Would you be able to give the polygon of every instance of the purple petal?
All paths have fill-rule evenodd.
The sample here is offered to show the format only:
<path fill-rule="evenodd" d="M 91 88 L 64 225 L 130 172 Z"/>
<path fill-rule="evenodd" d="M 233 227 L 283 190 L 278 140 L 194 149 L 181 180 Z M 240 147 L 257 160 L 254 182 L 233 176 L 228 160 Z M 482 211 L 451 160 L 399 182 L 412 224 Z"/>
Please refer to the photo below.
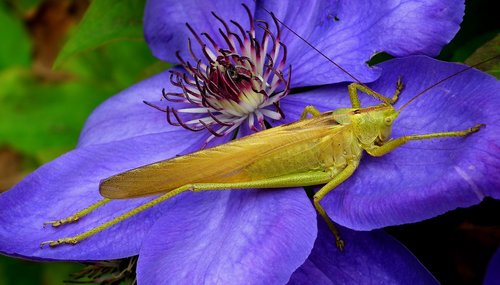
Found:
<path fill-rule="evenodd" d="M 437 55 L 442 47 L 451 40 L 458 30 L 464 11 L 463 1 L 455 0 L 451 4 L 438 0 L 424 2 L 412 0 L 396 4 L 389 2 L 341 1 L 336 2 L 317 0 L 318 1 L 294 2 L 292 6 L 286 1 L 271 1 L 259 2 L 259 6 L 274 12 L 281 21 L 362 81 L 374 81 L 380 74 L 380 70 L 367 67 L 366 63 L 374 54 L 383 51 L 399 56 L 414 54 Z M 144 17 L 146 38 L 154 54 L 161 59 L 176 63 L 175 51 L 180 50 L 182 54 L 187 54 L 187 38 L 193 38 L 185 26 L 186 22 L 190 23 L 198 33 L 207 31 L 219 43 L 223 43 L 216 29 L 221 26 L 209 12 L 214 11 L 226 20 L 234 19 L 248 29 L 247 15 L 237 2 L 230 1 L 219 5 L 220 1 L 212 3 L 193 1 L 186 2 L 149 0 Z M 353 79 L 330 63 L 291 32 L 282 27 L 282 41 L 288 48 L 288 63 L 293 67 L 293 86 L 305 86 L 348 81 Z M 265 19 L 272 24 L 271 19 L 263 9 L 255 8 L 256 19 Z M 244 1 L 254 11 L 254 1 Z"/>
<path fill-rule="evenodd" d="M 196 31 L 198 35 L 202 32 L 206 32 L 218 42 L 222 44 L 223 40 L 218 31 L 221 25 L 210 12 L 214 12 L 229 23 L 229 19 L 234 19 L 247 28 L 249 27 L 248 20 L 248 15 L 241 5 L 242 2 L 244 3 L 253 11 L 255 5 L 253 1 L 236 1 L 229 0 L 211 1 L 193 0 L 189 1 L 155 0 L 148 0 L 145 7 L 144 24 L 144 29 L 145 37 L 154 55 L 160 59 L 169 62 L 179 62 L 174 53 L 178 51 L 188 52 L 188 38 L 191 38 L 193 44 L 198 52 L 198 46 L 193 36 L 186 26 L 187 22 Z"/>
<path fill-rule="evenodd" d="M 500 119 L 500 96 L 500 83 L 495 78 L 475 70 L 469 70 L 434 88 L 406 108 L 395 122 L 393 130 L 393 138 L 406 134 L 421 134 L 444 131 L 464 130 L 480 123 L 486 124 L 486 128 L 465 138 L 450 138 L 413 142 L 407 144 L 380 158 L 365 156 L 355 174 L 324 198 L 322 203 L 333 220 L 352 229 L 367 230 L 392 225 L 421 221 L 460 207 L 467 207 L 478 203 L 486 196 L 500 198 L 500 176 L 497 175 L 500 169 L 500 131 L 498 123 Z M 384 70 L 383 76 L 370 87 L 383 94 L 393 94 L 398 76 L 402 76 L 405 84 L 405 88 L 397 105 L 400 106 L 414 95 L 445 77 L 465 68 L 463 65 L 440 62 L 423 56 L 416 56 L 403 59 L 389 61 L 379 66 Z M 330 93 L 332 97 L 339 96 L 339 103 L 331 107 L 349 106 L 346 91 L 339 95 L 338 88 L 325 88 L 321 92 Z M 361 94 L 363 106 L 373 105 L 375 101 Z"/>
<path fill-rule="evenodd" d="M 396 6 L 388 7 L 384 10 L 391 14 L 391 17 L 380 17 L 380 33 L 384 33 L 381 37 L 377 37 L 385 51 L 397 57 L 401 57 L 409 55 L 422 54 L 433 56 L 437 56 L 441 50 L 455 35 L 459 31 L 465 8 L 464 1 L 459 0 L 445 1 L 436 0 L 432 1 L 404 1 Z M 391 32 L 385 34 L 383 30 Z"/>
<path fill-rule="evenodd" d="M 311 251 L 317 232 L 315 211 L 303 190 L 299 188 L 292 189 L 220 191 L 190 194 L 194 200 L 176 200 L 175 211 L 167 211 L 153 227 L 144 242 L 139 255 L 137 273 L 139 283 L 148 284 L 284 284 L 290 276 L 304 261 Z"/>
<path fill-rule="evenodd" d="M 499 247 L 491 259 L 488 265 L 488 267 L 484 278 L 483 285 L 499 285 L 500 283 L 500 247 Z"/>
<path fill-rule="evenodd" d="M 167 92 L 174 89 L 169 80 L 170 72 L 166 71 L 143 81 L 129 88 L 110 98 L 93 111 L 87 120 L 79 139 L 79 147 L 95 144 L 105 143 L 127 139 L 133 137 L 170 131 L 177 129 L 168 124 L 166 120 L 166 114 L 143 103 L 144 100 L 162 106 L 165 104 L 158 103 L 162 97 L 162 88 L 166 88 Z"/>
<path fill-rule="evenodd" d="M 41 167 L 31 174 L 9 191 L 0 195 L 0 252 L 11 255 L 42 259 L 87 260 L 121 258 L 137 254 L 144 235 L 163 210 L 172 211 L 172 202 L 165 202 L 81 242 L 75 246 L 62 245 L 55 248 L 39 248 L 41 242 L 75 235 L 113 218 L 150 198 L 144 199 L 115 200 L 93 212 L 76 223 L 55 228 L 50 227 L 44 228 L 42 223 L 67 217 L 101 199 L 98 190 L 99 181 L 114 174 L 149 163 L 174 156 L 183 151 L 193 151 L 193 146 L 198 147 L 199 143 L 195 138 L 203 141 L 206 137 L 195 137 L 190 132 L 180 129 L 176 131 L 139 137 L 112 143 L 87 146 L 76 149 Z"/>
<path fill-rule="evenodd" d="M 267 9 L 274 12 L 280 20 L 326 55 L 363 82 L 371 81 L 377 78 L 380 74 L 378 69 L 371 69 L 365 64 L 374 54 L 384 51 L 396 56 L 405 56 L 413 54 L 437 55 L 443 46 L 450 41 L 458 31 L 464 12 L 464 1 L 456 0 L 451 3 L 445 3 L 440 0 L 422 2 L 412 0 L 395 2 L 379 1 L 334 1 L 318 0 L 313 3 L 306 1 L 285 6 L 282 1 L 267 1 L 262 4 Z M 353 81 L 353 78 L 330 63 L 296 36 L 287 31 L 283 33 L 283 42 L 287 45 L 289 52 L 288 62 L 293 68 L 293 86 L 319 85 L 344 81 Z M 265 12 L 257 8 L 257 18 L 265 17 Z"/>
<path fill-rule="evenodd" d="M 333 235 L 320 219 L 318 236 L 311 254 L 301 267 L 291 276 L 289 284 L 333 284 L 438 284 L 438 282 L 406 248 L 389 235 L 382 231 L 362 232 L 353 231 L 345 228 L 340 228 L 342 237 L 346 243 L 345 250 L 341 253 L 335 245 Z"/>
<path fill-rule="evenodd" d="M 167 114 L 150 106 L 146 105 L 143 101 L 153 104 L 163 109 L 169 106 L 178 109 L 194 106 L 188 103 L 183 103 L 168 101 L 163 98 L 162 91 L 169 92 L 181 92 L 180 88 L 172 85 L 170 81 L 170 71 L 174 70 L 179 71 L 184 71 L 179 68 L 175 67 L 145 80 L 131 87 L 108 99 L 94 110 L 87 120 L 83 129 L 80 135 L 78 147 L 113 142 L 140 136 L 160 133 L 165 132 L 177 131 L 182 128 L 170 125 L 167 120 Z M 217 145 L 227 141 L 231 138 L 227 136 L 222 138 L 216 138 L 210 142 L 206 147 Z M 208 137 L 208 131 L 201 132 Z"/>

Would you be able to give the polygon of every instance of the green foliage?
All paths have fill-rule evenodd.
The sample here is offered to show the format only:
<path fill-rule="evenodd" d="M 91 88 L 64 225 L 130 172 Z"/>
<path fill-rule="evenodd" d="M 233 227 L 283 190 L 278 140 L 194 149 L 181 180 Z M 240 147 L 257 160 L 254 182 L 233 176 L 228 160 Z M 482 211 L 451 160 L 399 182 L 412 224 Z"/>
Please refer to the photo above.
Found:
<path fill-rule="evenodd" d="M 9 14 L 6 8 L 0 3 L 0 33 L 1 37 L 0 52 L 0 70 L 9 66 L 17 65 L 22 66 L 28 66 L 30 63 L 31 50 L 30 49 L 30 41 L 21 21 Z"/>
<path fill-rule="evenodd" d="M 119 1 L 99 0 L 93 2 L 80 25 L 74 29 L 58 59 L 59 67 L 56 71 L 47 70 L 43 73 L 35 72 L 32 66 L 32 40 L 26 30 L 23 21 L 23 16 L 28 10 L 36 8 L 40 0 L 22 0 L 9 2 L 10 6 L 0 4 L 0 32 L 2 39 L 0 46 L 0 147 L 7 146 L 20 152 L 26 161 L 24 165 L 32 169 L 72 149 L 76 144 L 81 129 L 87 117 L 97 105 L 109 97 L 143 79 L 169 67 L 154 58 L 142 38 L 142 13 L 144 0 Z M 0 285 L 33 284 L 66 284 L 62 281 L 71 279 L 69 274 L 81 270 L 83 266 L 79 264 L 65 263 L 37 263 L 0 256 Z"/>
<path fill-rule="evenodd" d="M 472 54 L 465 62 L 467 64 L 472 65 L 477 63 L 500 55 L 500 35 L 497 35 L 496 37 L 489 41 L 485 43 Z M 480 69 L 496 77 L 496 78 L 500 78 L 500 58 L 496 58 L 496 59 L 488 62 L 478 67 Z"/>
<path fill-rule="evenodd" d="M 86 118 L 97 105 L 108 97 L 140 80 L 148 68 L 157 61 L 149 55 L 147 46 L 142 42 L 124 45 L 119 43 L 111 44 L 67 62 L 62 80 L 53 82 L 41 80 L 32 74 L 30 70 L 13 67 L 0 72 L 0 103 L 2 110 L 0 114 L 0 145 L 10 145 L 19 151 L 35 158 L 39 163 L 43 163 L 74 147 L 81 129 Z"/>
<path fill-rule="evenodd" d="M 38 80 L 25 70 L 19 69 L 10 69 L 0 74 L 0 103 L 2 107 L 0 114 L 0 146 L 5 144 L 13 146 L 22 153 L 34 156 L 42 163 L 53 156 L 46 153 L 57 154 L 68 150 L 73 147 L 82 124 L 88 114 L 106 95 L 102 90 L 93 90 L 92 86 L 83 85 L 76 82 L 67 82 L 56 84 L 51 84 Z"/>
<path fill-rule="evenodd" d="M 144 0 L 113 1 L 109 0 L 93 1 L 79 25 L 75 28 L 59 56 L 59 69 L 48 75 L 34 73 L 31 64 L 31 40 L 23 27 L 22 18 L 17 12 L 20 8 L 6 10 L 0 4 L 0 29 L 7 27 L 2 35 L 6 40 L 0 46 L 0 112 L 0 146 L 6 145 L 22 153 L 31 163 L 31 168 L 44 163 L 75 147 L 81 129 L 87 117 L 100 102 L 146 77 L 169 67 L 166 63 L 159 63 L 151 54 L 142 37 L 142 12 L 144 5 Z M 36 2 L 25 0 L 23 6 L 36 5 Z"/>
<path fill-rule="evenodd" d="M 18 11 L 23 13 L 28 11 L 34 8 L 42 2 L 44 0 L 4 0 L 5 2 L 9 2 L 10 5 L 15 9 Z"/>
<path fill-rule="evenodd" d="M 100 0 L 98 1 L 93 1 L 79 25 L 65 45 L 56 60 L 55 65 L 57 67 L 64 61 L 70 57 L 82 52 L 94 49 L 98 47 L 112 42 L 121 41 L 142 41 L 143 37 L 142 28 L 142 17 L 145 0 L 123 0 L 119 1 L 113 0 Z"/>
<path fill-rule="evenodd" d="M 0 256 L 0 285 L 15 285 L 36 284 L 59 285 L 68 284 L 63 282 L 70 279 L 69 275 L 72 273 L 82 269 L 83 265 L 75 263 L 38 263 L 2 256 Z"/>
<path fill-rule="evenodd" d="M 439 56 L 438 59 L 455 62 L 464 62 L 473 53 L 486 42 L 495 37 L 499 31 L 497 12 L 495 9 L 491 9 L 491 0 L 475 0 L 473 1 L 466 1 L 465 10 L 465 14 L 458 33 L 450 43 L 444 47 Z"/>

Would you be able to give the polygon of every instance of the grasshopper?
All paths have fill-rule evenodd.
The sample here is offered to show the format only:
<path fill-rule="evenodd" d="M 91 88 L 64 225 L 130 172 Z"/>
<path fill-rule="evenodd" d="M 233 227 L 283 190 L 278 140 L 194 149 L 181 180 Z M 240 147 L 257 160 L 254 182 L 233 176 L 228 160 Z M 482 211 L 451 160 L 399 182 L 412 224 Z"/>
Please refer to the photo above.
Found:
<path fill-rule="evenodd" d="M 258 188 L 278 188 L 326 184 L 313 196 L 314 206 L 335 236 L 337 246 L 342 249 L 344 244 L 335 226 L 321 205 L 322 198 L 353 174 L 360 162 L 363 151 L 372 156 L 382 156 L 410 141 L 450 137 L 463 137 L 480 130 L 485 125 L 479 124 L 465 130 L 403 136 L 390 140 L 393 123 L 401 111 L 393 107 L 403 86 L 399 80 L 395 94 L 390 99 L 357 83 L 348 85 L 351 107 L 322 113 L 312 106 L 306 106 L 299 121 L 266 130 L 211 148 L 140 167 L 110 177 L 100 182 L 100 194 L 106 198 L 66 219 L 48 223 L 56 226 L 75 221 L 113 199 L 125 199 L 165 193 L 157 198 L 82 234 L 75 236 L 42 243 L 52 246 L 63 244 L 75 244 L 130 217 L 155 205 L 187 191 L 197 192 L 215 190 Z M 357 90 L 368 94 L 383 102 L 379 105 L 361 108 Z M 188 176 L 183 174 L 192 173 Z"/>
<path fill-rule="evenodd" d="M 195 192 L 232 189 L 263 188 L 276 188 L 320 185 L 325 184 L 313 195 L 313 203 L 317 212 L 324 220 L 335 237 L 336 245 L 342 250 L 344 244 L 334 223 L 328 216 L 321 204 L 321 200 L 332 190 L 351 176 L 359 165 L 363 152 L 373 156 L 382 156 L 411 141 L 451 137 L 464 137 L 480 130 L 484 125 L 478 124 L 466 130 L 410 135 L 391 139 L 392 124 L 407 105 L 426 92 L 430 87 L 415 96 L 399 109 L 393 108 L 403 88 L 401 80 L 397 82 L 394 95 L 389 98 L 372 90 L 329 59 L 334 64 L 358 82 L 349 85 L 348 90 L 351 106 L 322 113 L 313 106 L 306 106 L 299 121 L 269 129 L 211 148 L 147 165 L 118 174 L 101 181 L 99 190 L 104 199 L 69 217 L 47 223 L 56 226 L 74 222 L 113 199 L 126 199 L 160 194 L 160 196 L 128 212 L 92 229 L 75 236 L 44 242 L 40 246 L 47 244 L 52 247 L 62 244 L 75 244 L 147 209 L 187 191 Z M 362 107 L 359 99 L 358 90 L 379 100 L 381 104 L 374 106 Z M 448 77 L 432 85 L 434 86 L 448 79 Z M 280 21 L 280 23 L 301 38 L 292 30 Z"/>

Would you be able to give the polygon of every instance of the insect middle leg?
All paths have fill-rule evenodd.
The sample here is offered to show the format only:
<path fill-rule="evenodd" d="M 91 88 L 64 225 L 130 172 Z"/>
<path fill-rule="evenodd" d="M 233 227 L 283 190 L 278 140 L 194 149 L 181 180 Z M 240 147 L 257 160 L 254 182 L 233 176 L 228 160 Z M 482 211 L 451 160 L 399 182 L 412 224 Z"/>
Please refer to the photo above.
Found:
<path fill-rule="evenodd" d="M 322 114 L 321 113 L 321 112 L 313 106 L 311 105 L 309 105 L 305 107 L 301 115 L 300 120 L 306 119 L 308 114 L 310 114 L 314 117 Z"/>
<path fill-rule="evenodd" d="M 139 213 L 169 199 L 182 193 L 189 191 L 198 192 L 214 190 L 239 189 L 256 188 L 278 188 L 287 187 L 308 186 L 326 183 L 331 180 L 329 173 L 319 171 L 311 172 L 301 173 L 253 181 L 248 182 L 226 183 L 198 183 L 185 185 L 170 191 L 163 195 L 129 211 L 117 217 L 94 228 L 72 237 L 63 238 L 56 240 L 43 242 L 40 246 L 42 247 L 47 244 L 52 247 L 62 244 L 75 244 L 106 229 Z"/>
<path fill-rule="evenodd" d="M 349 163 L 346 168 L 345 168 L 318 191 L 313 197 L 314 205 L 317 211 L 324 220 L 335 237 L 337 247 L 342 251 L 344 247 L 344 243 L 340 236 L 339 232 L 332 220 L 329 217 L 324 209 L 320 203 L 323 198 L 332 190 L 343 182 L 352 175 L 359 164 L 360 163 L 356 161 Z"/>

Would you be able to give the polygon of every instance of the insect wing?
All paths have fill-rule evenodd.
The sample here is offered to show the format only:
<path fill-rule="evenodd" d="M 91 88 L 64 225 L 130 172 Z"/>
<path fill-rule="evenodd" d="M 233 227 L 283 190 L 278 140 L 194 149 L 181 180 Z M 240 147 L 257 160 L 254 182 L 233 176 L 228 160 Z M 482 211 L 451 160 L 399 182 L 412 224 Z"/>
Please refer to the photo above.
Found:
<path fill-rule="evenodd" d="M 115 199 L 145 196 L 167 192 L 184 185 L 194 183 L 224 183 L 249 181 L 256 180 L 250 173 L 242 171 L 248 166 L 280 149 L 286 148 L 292 145 L 302 143 L 327 136 L 336 128 L 342 127 L 331 119 L 331 115 L 323 113 L 323 115 L 278 127 L 263 131 L 219 146 L 147 165 L 116 175 L 101 181 L 100 192 L 104 197 Z"/>

